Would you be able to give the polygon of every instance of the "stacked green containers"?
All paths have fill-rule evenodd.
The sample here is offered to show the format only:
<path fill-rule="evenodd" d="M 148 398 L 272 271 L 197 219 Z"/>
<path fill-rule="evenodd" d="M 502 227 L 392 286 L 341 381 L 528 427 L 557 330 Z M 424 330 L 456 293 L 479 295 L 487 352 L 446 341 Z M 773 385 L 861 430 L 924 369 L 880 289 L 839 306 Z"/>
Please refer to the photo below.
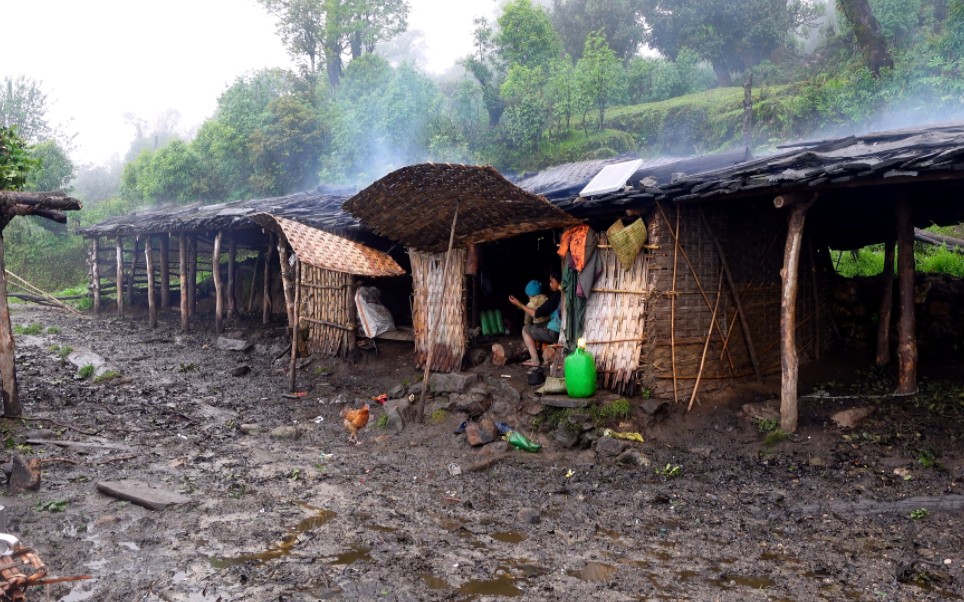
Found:
<path fill-rule="evenodd" d="M 480 313 L 480 318 L 482 333 L 485 336 L 495 336 L 504 334 L 504 328 L 502 316 L 500 310 L 496 309 L 494 310 L 485 310 Z"/>

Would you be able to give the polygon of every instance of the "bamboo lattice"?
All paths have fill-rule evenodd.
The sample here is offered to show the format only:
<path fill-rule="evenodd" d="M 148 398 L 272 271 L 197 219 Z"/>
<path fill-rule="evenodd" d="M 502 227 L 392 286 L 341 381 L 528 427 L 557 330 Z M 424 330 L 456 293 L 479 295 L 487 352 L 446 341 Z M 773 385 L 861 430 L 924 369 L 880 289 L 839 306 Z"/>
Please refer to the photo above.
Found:
<path fill-rule="evenodd" d="M 435 346 L 431 370 L 439 372 L 451 372 L 459 369 L 466 349 L 466 315 L 464 302 L 463 272 L 466 250 L 453 248 L 447 275 L 442 273 L 445 260 L 445 253 L 429 254 L 410 251 L 413 282 L 413 322 L 415 335 L 416 366 L 424 366 L 430 344 Z"/>
<path fill-rule="evenodd" d="M 346 356 L 350 351 L 350 335 L 355 329 L 354 302 L 352 291 L 352 275 L 318 268 L 302 262 L 301 279 L 301 298 L 300 317 L 303 327 L 307 325 L 309 345 L 312 351 L 326 357 Z"/>
<path fill-rule="evenodd" d="M 621 394 L 630 395 L 634 392 L 645 332 L 647 303 L 650 292 L 648 261 L 645 254 L 639 254 L 629 270 L 624 269 L 611 248 L 600 248 L 595 251 L 601 254 L 602 272 L 596 281 L 586 310 L 584 336 L 587 341 L 587 348 L 594 356 L 601 386 Z"/>

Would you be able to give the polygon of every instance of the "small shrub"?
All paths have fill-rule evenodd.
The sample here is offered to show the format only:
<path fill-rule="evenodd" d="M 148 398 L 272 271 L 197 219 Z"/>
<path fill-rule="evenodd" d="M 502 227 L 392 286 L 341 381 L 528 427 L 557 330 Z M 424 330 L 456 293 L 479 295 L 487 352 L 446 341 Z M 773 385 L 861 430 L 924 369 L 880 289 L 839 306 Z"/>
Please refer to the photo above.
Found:
<path fill-rule="evenodd" d="M 27 326 L 19 325 L 14 326 L 14 333 L 18 335 L 39 335 L 44 331 L 43 326 L 37 323 L 33 323 Z"/>
<path fill-rule="evenodd" d="M 663 477 L 667 479 L 677 477 L 682 475 L 682 467 L 679 465 L 675 465 L 668 463 L 662 468 L 658 468 L 655 470 L 656 474 Z"/>
<path fill-rule="evenodd" d="M 62 359 L 66 359 L 69 354 L 72 353 L 73 349 L 71 346 L 65 345 L 61 346 L 57 352 L 59 357 Z"/>
<path fill-rule="evenodd" d="M 96 384 L 101 384 L 109 382 L 121 376 L 121 372 L 114 370 L 108 370 L 95 377 L 94 382 Z"/>
<path fill-rule="evenodd" d="M 783 441 L 789 437 L 788 433 L 780 429 L 776 429 L 768 433 L 763 443 L 768 446 L 772 446 L 777 444 Z"/>
<path fill-rule="evenodd" d="M 936 454 L 931 450 L 921 450 L 918 455 L 917 462 L 922 466 L 926 468 L 930 468 L 938 466 L 936 459 Z"/>
<path fill-rule="evenodd" d="M 430 416 L 431 421 L 437 423 L 442 421 L 446 418 L 447 414 L 446 410 L 442 408 L 434 410 Z"/>
<path fill-rule="evenodd" d="M 43 511 L 54 512 L 64 512 L 68 504 L 68 500 L 54 500 L 50 501 L 38 501 L 34 507 L 34 511 L 39 512 Z"/>
<path fill-rule="evenodd" d="M 775 418 L 770 418 L 766 419 L 758 419 L 756 422 L 759 433 L 768 433 L 773 431 L 779 428 L 779 420 Z"/>
<path fill-rule="evenodd" d="M 926 508 L 918 508 L 911 511 L 909 515 L 908 515 L 910 519 L 917 521 L 917 520 L 921 520 L 927 517 L 929 513 Z"/>
<path fill-rule="evenodd" d="M 192 372 L 198 370 L 198 365 L 192 362 L 190 363 L 180 363 L 177 372 L 182 373 Z"/>
<path fill-rule="evenodd" d="M 79 378 L 85 380 L 89 378 L 94 375 L 95 367 L 91 364 L 86 364 L 78 370 L 77 374 Z"/>
<path fill-rule="evenodd" d="M 615 419 L 616 420 L 625 420 L 630 417 L 632 410 L 628 399 L 617 399 L 604 404 L 594 409 L 594 418 L 601 420 Z"/>
<path fill-rule="evenodd" d="M 49 334 L 59 334 L 61 331 L 59 327 L 54 326 L 46 328 L 46 333 Z"/>

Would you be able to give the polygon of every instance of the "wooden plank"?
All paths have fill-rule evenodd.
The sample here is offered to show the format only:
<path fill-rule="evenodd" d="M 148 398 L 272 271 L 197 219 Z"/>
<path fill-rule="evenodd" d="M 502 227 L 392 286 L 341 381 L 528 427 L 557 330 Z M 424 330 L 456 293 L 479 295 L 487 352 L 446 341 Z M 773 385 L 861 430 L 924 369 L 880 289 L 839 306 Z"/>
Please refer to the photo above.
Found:
<path fill-rule="evenodd" d="M 103 481 L 96 484 L 98 491 L 110 496 L 125 500 L 152 510 L 163 510 L 172 505 L 189 502 L 190 498 L 179 493 L 157 487 L 155 484 L 136 480 L 123 480 L 121 481 Z"/>

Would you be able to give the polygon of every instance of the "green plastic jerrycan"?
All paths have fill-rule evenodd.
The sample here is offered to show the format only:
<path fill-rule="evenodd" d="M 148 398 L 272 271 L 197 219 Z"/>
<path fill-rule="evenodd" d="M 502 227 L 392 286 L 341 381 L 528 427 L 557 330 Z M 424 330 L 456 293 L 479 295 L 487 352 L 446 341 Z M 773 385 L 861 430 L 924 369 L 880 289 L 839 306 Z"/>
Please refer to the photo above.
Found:
<path fill-rule="evenodd" d="M 596 369 L 593 356 L 585 348 L 585 339 L 580 339 L 576 350 L 565 359 L 564 366 L 564 377 L 568 397 L 579 398 L 591 397 L 596 391 Z"/>
<path fill-rule="evenodd" d="M 480 318 L 482 333 L 485 336 L 489 336 L 492 334 L 491 329 L 488 310 L 483 310 L 480 314 Z"/>

